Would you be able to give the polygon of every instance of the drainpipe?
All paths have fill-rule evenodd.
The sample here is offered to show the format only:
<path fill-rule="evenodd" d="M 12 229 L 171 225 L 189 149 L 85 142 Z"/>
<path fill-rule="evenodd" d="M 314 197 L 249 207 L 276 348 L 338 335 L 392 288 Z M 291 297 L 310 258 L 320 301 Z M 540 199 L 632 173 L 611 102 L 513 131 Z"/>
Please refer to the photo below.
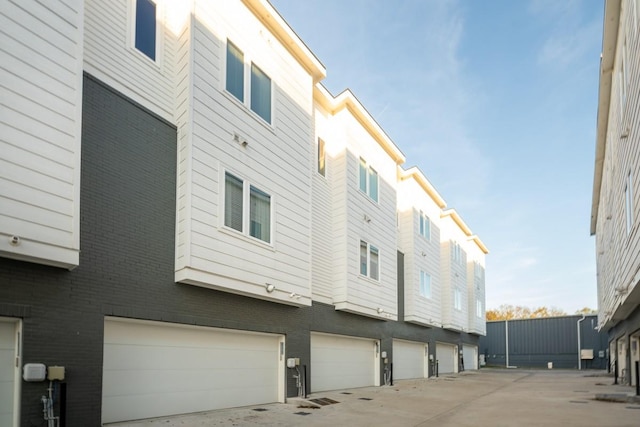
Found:
<path fill-rule="evenodd" d="M 505 320 L 505 344 L 506 364 L 506 368 L 509 368 L 509 347 L 508 328 L 508 320 Z"/>
<path fill-rule="evenodd" d="M 577 321 L 577 335 L 578 355 L 578 370 L 581 370 L 581 340 L 580 331 L 581 331 L 580 327 L 580 323 L 585 320 L 585 314 L 582 314 L 582 318 Z"/>

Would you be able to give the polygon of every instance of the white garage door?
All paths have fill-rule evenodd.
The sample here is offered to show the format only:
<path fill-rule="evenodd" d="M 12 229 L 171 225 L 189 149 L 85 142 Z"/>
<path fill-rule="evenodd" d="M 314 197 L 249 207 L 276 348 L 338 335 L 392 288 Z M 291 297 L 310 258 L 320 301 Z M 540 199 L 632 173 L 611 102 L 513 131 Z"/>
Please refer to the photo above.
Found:
<path fill-rule="evenodd" d="M 19 323 L 12 319 L 0 319 L 0 426 L 18 426 L 17 396 L 16 389 L 19 383 L 16 378 L 19 371 L 16 367 L 17 347 Z"/>
<path fill-rule="evenodd" d="M 377 340 L 335 335 L 311 333 L 311 392 L 362 387 L 379 385 L 379 372 L 377 368 L 379 364 L 379 344 Z"/>
<path fill-rule="evenodd" d="M 279 354 L 280 344 L 285 338 L 275 335 L 251 333 L 241 331 L 187 326 L 158 322 L 141 322 L 106 319 L 104 335 L 103 388 L 102 418 L 103 422 L 130 420 L 273 402 L 284 401 L 284 366 Z"/>
<path fill-rule="evenodd" d="M 477 364 L 478 364 L 477 346 L 463 345 L 463 352 L 464 370 L 477 370 L 478 368 Z"/>
<path fill-rule="evenodd" d="M 457 346 L 441 343 L 437 343 L 436 348 L 436 358 L 438 362 L 438 370 L 439 374 L 453 373 L 457 372 Z"/>
<path fill-rule="evenodd" d="M 428 357 L 428 350 L 427 344 L 423 343 L 398 340 L 393 340 L 393 379 L 402 379 L 425 378 L 428 376 L 428 367 L 427 363 Z"/>

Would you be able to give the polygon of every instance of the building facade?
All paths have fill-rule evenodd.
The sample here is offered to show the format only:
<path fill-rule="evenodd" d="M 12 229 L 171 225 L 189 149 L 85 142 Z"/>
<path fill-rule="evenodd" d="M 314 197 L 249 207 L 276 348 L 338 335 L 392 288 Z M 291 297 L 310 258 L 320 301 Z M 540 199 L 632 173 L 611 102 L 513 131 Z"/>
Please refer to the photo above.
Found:
<path fill-rule="evenodd" d="M 266 0 L 173 2 L 168 0 L 68 1 L 9 3 L 0 11 L 11 37 L 3 35 L 3 95 L 0 119 L 0 426 L 34 425 L 43 423 L 43 396 L 51 389 L 52 414 L 64 417 L 68 425 L 92 425 L 284 400 L 304 393 L 385 384 L 392 379 L 425 378 L 434 374 L 477 368 L 478 338 L 484 334 L 484 246 L 416 168 L 403 169 L 404 154 L 349 90 L 334 97 L 320 84 L 327 70 Z"/>
<path fill-rule="evenodd" d="M 610 357 L 607 342 L 607 334 L 598 330 L 598 320 L 596 315 L 577 315 L 549 318 L 521 319 L 487 322 L 485 336 L 480 337 L 480 361 L 488 366 L 553 369 L 606 369 Z"/>
<path fill-rule="evenodd" d="M 594 181 L 591 218 L 591 234 L 595 236 L 599 314 L 598 327 L 609 334 L 609 352 L 611 356 L 611 367 L 617 370 L 616 374 L 624 383 L 635 385 L 636 364 L 640 359 L 640 254 L 639 214 L 640 200 L 638 194 L 640 171 L 640 4 L 637 0 L 610 0 L 605 3 L 603 49 L 601 56 Z"/>

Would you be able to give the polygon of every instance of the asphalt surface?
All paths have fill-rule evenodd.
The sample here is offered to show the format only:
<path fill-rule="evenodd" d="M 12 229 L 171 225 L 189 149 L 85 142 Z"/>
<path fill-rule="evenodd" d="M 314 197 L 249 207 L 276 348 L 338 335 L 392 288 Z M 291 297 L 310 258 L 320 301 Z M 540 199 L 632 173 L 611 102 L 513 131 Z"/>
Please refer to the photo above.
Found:
<path fill-rule="evenodd" d="M 473 371 L 427 379 L 397 381 L 393 386 L 372 387 L 316 393 L 310 395 L 305 399 L 289 398 L 286 404 L 270 404 L 212 411 L 186 415 L 110 424 L 115 427 L 294 426 L 475 426 L 577 426 L 584 427 L 593 426 L 640 427 L 640 397 L 634 397 L 635 388 L 613 384 L 612 377 L 598 371 L 493 369 L 485 368 L 479 371 Z"/>

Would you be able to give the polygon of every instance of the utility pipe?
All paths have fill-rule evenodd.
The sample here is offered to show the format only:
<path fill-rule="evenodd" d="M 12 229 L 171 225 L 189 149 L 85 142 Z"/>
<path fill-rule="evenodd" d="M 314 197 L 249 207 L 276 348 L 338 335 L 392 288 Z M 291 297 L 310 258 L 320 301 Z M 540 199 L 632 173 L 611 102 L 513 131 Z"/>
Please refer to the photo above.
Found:
<path fill-rule="evenodd" d="M 586 315 L 582 313 L 582 318 L 577 321 L 577 335 L 578 355 L 578 370 L 581 370 L 581 334 L 580 323 L 585 320 Z"/>
<path fill-rule="evenodd" d="M 505 320 L 505 344 L 506 364 L 506 368 L 509 368 L 509 346 L 508 327 L 508 320 Z"/>

